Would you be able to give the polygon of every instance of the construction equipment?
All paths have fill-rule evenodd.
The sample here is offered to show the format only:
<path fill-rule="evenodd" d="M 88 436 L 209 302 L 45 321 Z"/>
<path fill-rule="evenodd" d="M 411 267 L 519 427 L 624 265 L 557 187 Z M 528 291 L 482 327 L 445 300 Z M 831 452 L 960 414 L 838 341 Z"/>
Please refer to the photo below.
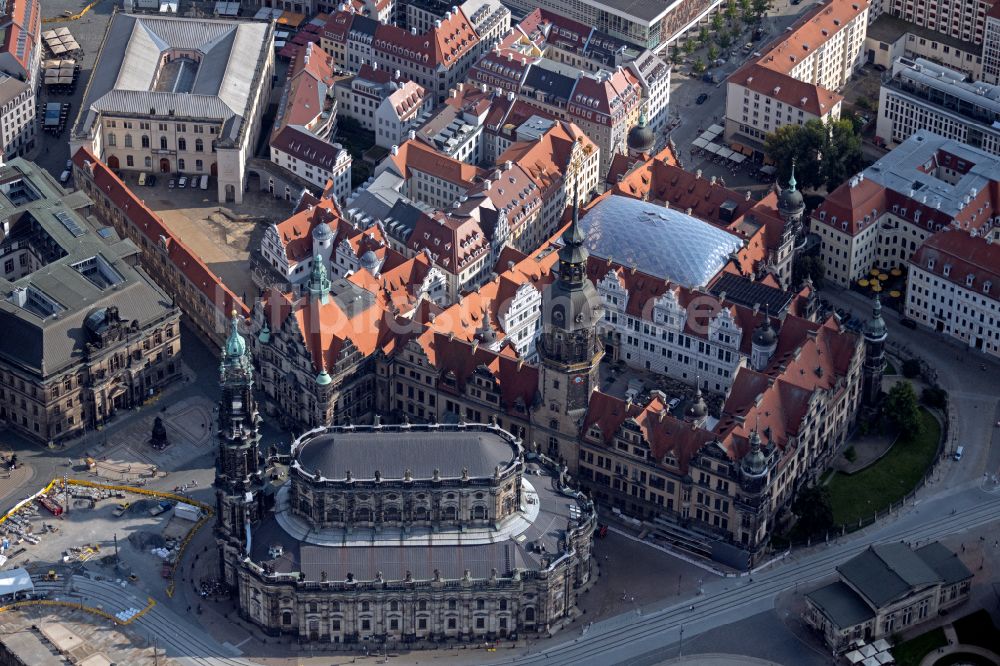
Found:
<path fill-rule="evenodd" d="M 112 514 L 116 517 L 121 517 L 128 509 L 130 505 L 129 503 L 119 503 L 114 510 Z"/>
<path fill-rule="evenodd" d="M 56 501 L 46 496 L 41 496 L 39 499 L 39 503 L 54 515 L 59 517 L 63 512 L 63 507 Z"/>
<path fill-rule="evenodd" d="M 55 581 L 59 580 L 59 576 L 55 570 L 49 570 L 44 577 L 45 580 L 50 581 Z"/>

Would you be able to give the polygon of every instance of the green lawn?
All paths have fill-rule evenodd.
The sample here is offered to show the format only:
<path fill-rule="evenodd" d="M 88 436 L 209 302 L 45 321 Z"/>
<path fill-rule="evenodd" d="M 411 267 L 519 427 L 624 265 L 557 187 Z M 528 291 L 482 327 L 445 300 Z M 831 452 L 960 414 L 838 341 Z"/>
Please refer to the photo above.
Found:
<path fill-rule="evenodd" d="M 899 438 L 890 451 L 879 461 L 867 468 L 852 475 L 837 472 L 828 484 L 835 525 L 858 523 L 859 519 L 871 517 L 875 511 L 884 511 L 893 503 L 900 500 L 913 489 L 934 459 L 940 437 L 940 426 L 934 417 L 922 408 L 923 433 L 915 439 Z"/>
<path fill-rule="evenodd" d="M 898 666 L 918 666 L 924 656 L 940 647 L 947 645 L 947 640 L 942 628 L 937 628 L 923 634 L 919 635 L 892 648 L 891 652 L 895 659 Z"/>
<path fill-rule="evenodd" d="M 987 610 L 980 610 L 956 620 L 953 624 L 960 642 L 964 644 L 976 645 L 1000 654 L 1000 632 L 994 624 L 990 615 Z"/>

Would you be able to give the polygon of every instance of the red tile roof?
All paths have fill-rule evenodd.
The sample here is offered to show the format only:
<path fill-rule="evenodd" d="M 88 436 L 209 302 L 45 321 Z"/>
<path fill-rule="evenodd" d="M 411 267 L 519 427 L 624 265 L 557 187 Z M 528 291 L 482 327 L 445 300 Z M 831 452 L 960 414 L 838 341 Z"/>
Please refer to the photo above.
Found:
<path fill-rule="evenodd" d="M 751 90 L 778 100 L 786 104 L 822 118 L 832 111 L 837 104 L 843 100 L 842 96 L 819 86 L 798 80 L 784 73 L 770 69 L 752 61 L 740 68 L 729 77 L 728 81 L 745 87 Z"/>
<path fill-rule="evenodd" d="M 192 286 L 203 294 L 215 307 L 226 320 L 234 308 L 244 316 L 249 316 L 249 308 L 208 267 L 186 244 L 172 233 L 158 216 L 151 210 L 102 162 L 87 148 L 81 147 L 73 157 L 74 165 L 85 173 L 94 183 L 98 191 L 126 216 L 132 226 L 149 239 L 152 248 L 165 246 L 167 258 Z"/>
<path fill-rule="evenodd" d="M 591 395 L 581 431 L 584 437 L 589 437 L 591 428 L 595 426 L 600 430 L 600 440 L 605 446 L 612 447 L 615 434 L 628 419 L 636 424 L 650 448 L 650 458 L 656 463 L 663 465 L 663 459 L 670 453 L 675 458 L 682 474 L 687 474 L 690 460 L 706 445 L 715 440 L 715 434 L 691 423 L 673 418 L 666 407 L 658 398 L 654 397 L 645 405 L 625 401 L 595 390 Z"/>
<path fill-rule="evenodd" d="M 441 68 L 448 69 L 454 66 L 467 54 L 474 51 L 479 42 L 479 37 L 461 9 L 451 10 L 425 33 L 413 35 L 410 31 L 391 24 L 380 24 L 376 29 L 372 45 L 373 49 L 385 56 L 389 56 L 412 62 L 418 66 L 433 69 Z"/>
<path fill-rule="evenodd" d="M 989 285 L 989 297 L 995 300 L 1000 299 L 1000 243 L 988 242 L 987 237 L 970 235 L 967 231 L 952 229 L 934 234 L 924 241 L 910 259 L 910 264 L 963 288 L 985 293 L 986 285 Z M 973 279 L 970 287 L 967 282 L 970 275 Z M 949 275 L 944 274 L 947 265 Z M 933 259 L 933 268 L 929 265 Z"/>

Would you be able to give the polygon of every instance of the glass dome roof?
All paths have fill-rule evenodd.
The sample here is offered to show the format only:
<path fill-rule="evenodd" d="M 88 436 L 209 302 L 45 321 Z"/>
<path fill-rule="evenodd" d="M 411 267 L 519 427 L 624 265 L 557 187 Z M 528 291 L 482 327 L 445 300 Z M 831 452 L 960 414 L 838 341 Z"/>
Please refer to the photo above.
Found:
<path fill-rule="evenodd" d="M 738 236 L 677 210 L 635 199 L 615 195 L 600 201 L 581 219 L 580 224 L 587 236 L 585 244 L 592 254 L 661 278 L 686 287 L 704 286 L 726 263 L 731 253 L 742 248 L 742 241 Z"/>

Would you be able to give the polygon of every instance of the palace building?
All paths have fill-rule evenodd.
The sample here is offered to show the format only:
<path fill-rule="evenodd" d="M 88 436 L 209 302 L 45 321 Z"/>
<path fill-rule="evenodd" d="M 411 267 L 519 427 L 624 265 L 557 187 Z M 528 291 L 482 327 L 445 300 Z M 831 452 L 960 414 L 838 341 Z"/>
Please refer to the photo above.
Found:
<path fill-rule="evenodd" d="M 521 440 L 494 424 L 422 425 L 364 426 L 318 427 L 294 440 L 290 455 L 268 457 L 282 472 L 265 476 L 249 349 L 234 315 L 221 366 L 222 399 L 219 411 L 219 462 L 217 470 L 217 530 L 223 579 L 237 591 L 240 614 L 270 634 L 290 633 L 314 641 L 349 643 L 371 640 L 413 641 L 446 639 L 487 640 L 524 633 L 549 633 L 577 614 L 576 597 L 591 581 L 590 551 L 597 513 L 583 494 L 568 488 L 562 472 L 525 453 Z"/>
<path fill-rule="evenodd" d="M 120 411 L 140 404 L 181 376 L 179 310 L 164 291 L 139 266 L 139 248 L 130 240 L 121 238 L 112 227 L 93 226 L 92 200 L 82 192 L 67 194 L 46 171 L 18 157 L 0 168 L 0 203 L 5 215 L 0 231 L 0 330 L 4 331 L 0 354 L 0 422 L 32 440 L 48 444 L 80 435 L 114 417 Z"/>
<path fill-rule="evenodd" d="M 251 159 L 261 130 L 261 121 L 268 99 L 274 65 L 273 27 L 267 23 L 141 16 L 117 13 L 109 23 L 70 138 L 71 155 L 84 146 L 114 170 L 209 175 L 217 181 L 218 201 L 242 202 L 247 160 Z"/>

